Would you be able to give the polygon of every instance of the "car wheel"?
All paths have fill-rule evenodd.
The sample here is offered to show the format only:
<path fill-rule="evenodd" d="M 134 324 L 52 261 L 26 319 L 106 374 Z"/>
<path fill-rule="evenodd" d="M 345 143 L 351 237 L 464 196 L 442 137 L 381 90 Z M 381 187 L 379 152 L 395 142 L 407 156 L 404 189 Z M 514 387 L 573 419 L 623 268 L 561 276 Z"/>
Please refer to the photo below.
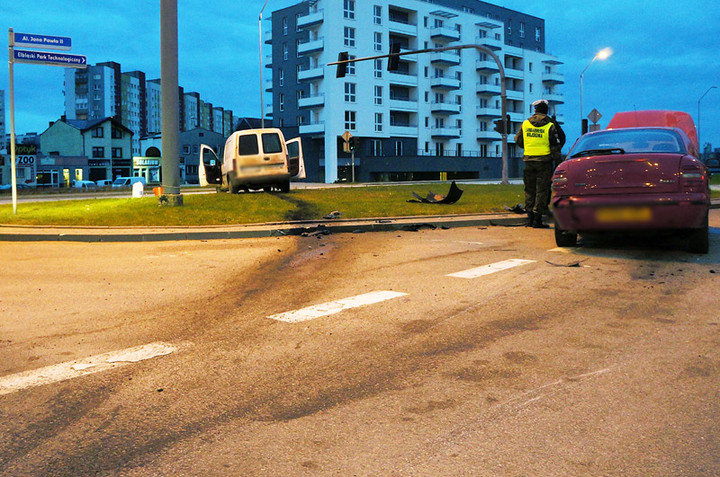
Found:
<path fill-rule="evenodd" d="M 227 178 L 228 188 L 228 192 L 231 194 L 237 194 L 239 191 L 239 186 L 234 184 L 229 174 L 228 174 Z"/>
<path fill-rule="evenodd" d="M 691 253 L 706 254 L 709 252 L 709 228 L 708 215 L 706 214 L 703 224 L 701 228 L 691 230 L 687 243 L 687 251 Z"/>
<path fill-rule="evenodd" d="M 555 240 L 558 247 L 573 247 L 577 245 L 577 233 L 568 232 L 560 228 L 556 223 L 554 227 Z"/>

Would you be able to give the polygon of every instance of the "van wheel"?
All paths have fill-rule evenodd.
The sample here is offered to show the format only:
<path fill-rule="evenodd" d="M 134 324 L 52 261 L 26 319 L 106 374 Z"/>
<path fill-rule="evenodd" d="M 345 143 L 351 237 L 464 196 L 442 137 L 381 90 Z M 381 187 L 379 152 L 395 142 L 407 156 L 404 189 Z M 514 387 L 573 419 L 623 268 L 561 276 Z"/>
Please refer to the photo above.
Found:
<path fill-rule="evenodd" d="M 559 247 L 575 247 L 577 244 L 577 233 L 569 232 L 559 228 L 556 221 L 554 228 L 555 237 L 556 245 Z"/>
<path fill-rule="evenodd" d="M 279 188 L 281 193 L 286 193 L 290 192 L 290 180 L 286 180 L 286 181 L 281 183 Z"/>
<path fill-rule="evenodd" d="M 264 192 L 268 193 L 272 191 L 272 186 L 265 186 L 262 188 Z"/>
<path fill-rule="evenodd" d="M 227 175 L 228 193 L 233 194 L 237 194 L 239 191 L 239 186 L 235 185 L 231 179 L 229 174 Z"/>
<path fill-rule="evenodd" d="M 702 227 L 697 229 L 692 229 L 688 238 L 687 245 L 687 251 L 691 253 L 702 254 L 707 254 L 709 251 L 709 228 L 708 215 L 706 214 Z"/>

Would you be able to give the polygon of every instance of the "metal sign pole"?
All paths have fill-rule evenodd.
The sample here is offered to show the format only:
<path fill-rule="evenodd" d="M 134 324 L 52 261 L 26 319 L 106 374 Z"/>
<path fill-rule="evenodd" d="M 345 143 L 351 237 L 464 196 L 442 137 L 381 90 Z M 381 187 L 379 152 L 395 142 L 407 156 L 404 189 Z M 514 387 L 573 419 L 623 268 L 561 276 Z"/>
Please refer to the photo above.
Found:
<path fill-rule="evenodd" d="M 15 126 L 14 109 L 14 63 L 13 58 L 14 36 L 12 27 L 9 30 L 9 99 L 10 109 L 10 134 L 11 138 L 10 142 L 11 156 L 11 173 L 12 195 L 13 214 L 17 215 L 17 189 L 16 166 Z"/>
<path fill-rule="evenodd" d="M 355 150 L 352 150 L 351 153 L 351 169 L 352 179 L 352 183 L 355 183 Z"/>

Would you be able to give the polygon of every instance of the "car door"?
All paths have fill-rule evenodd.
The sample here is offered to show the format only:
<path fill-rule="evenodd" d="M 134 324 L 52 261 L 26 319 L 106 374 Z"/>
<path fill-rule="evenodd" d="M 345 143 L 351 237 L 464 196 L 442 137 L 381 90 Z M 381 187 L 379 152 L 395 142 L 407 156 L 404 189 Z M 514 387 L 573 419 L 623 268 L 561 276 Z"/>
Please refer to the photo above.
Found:
<path fill-rule="evenodd" d="M 203 186 L 220 186 L 222 183 L 222 164 L 213 150 L 213 149 L 206 145 L 202 144 L 200 148 L 200 153 L 198 173 L 200 185 Z"/>
<path fill-rule="evenodd" d="M 291 178 L 296 179 L 305 179 L 306 177 L 302 147 L 301 138 L 296 138 L 285 142 L 288 153 L 288 168 Z"/>

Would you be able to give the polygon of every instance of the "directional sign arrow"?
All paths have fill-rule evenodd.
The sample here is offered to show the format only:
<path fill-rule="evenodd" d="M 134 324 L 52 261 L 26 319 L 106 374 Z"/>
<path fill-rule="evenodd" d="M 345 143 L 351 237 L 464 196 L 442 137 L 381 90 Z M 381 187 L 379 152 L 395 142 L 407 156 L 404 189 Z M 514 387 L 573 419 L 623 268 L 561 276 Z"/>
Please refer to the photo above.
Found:
<path fill-rule="evenodd" d="M 88 59 L 84 56 L 49 52 L 20 50 L 13 50 L 14 62 L 20 63 L 37 64 L 66 67 L 79 68 L 86 68 Z"/>
<path fill-rule="evenodd" d="M 55 36 L 21 33 L 14 33 L 14 46 L 18 46 L 26 48 L 40 48 L 60 50 L 71 50 L 71 38 Z"/>

